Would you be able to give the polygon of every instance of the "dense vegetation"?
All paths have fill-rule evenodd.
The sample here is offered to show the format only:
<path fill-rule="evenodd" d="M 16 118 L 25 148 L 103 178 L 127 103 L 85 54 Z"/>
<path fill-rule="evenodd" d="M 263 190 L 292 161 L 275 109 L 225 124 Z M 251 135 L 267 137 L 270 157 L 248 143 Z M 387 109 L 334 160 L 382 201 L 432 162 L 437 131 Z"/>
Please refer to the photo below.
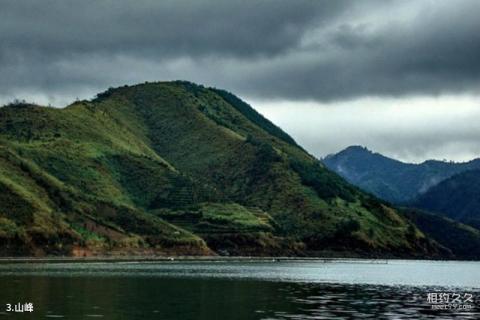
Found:
<path fill-rule="evenodd" d="M 436 214 L 414 209 L 404 209 L 404 212 L 408 218 L 412 220 L 423 232 L 443 246 L 452 253 L 452 255 L 458 258 L 478 259 L 480 256 L 480 230 L 474 228 L 443 216 Z"/>
<path fill-rule="evenodd" d="M 431 256 L 441 254 L 440 247 L 428 238 L 401 214 L 386 204 L 350 185 L 301 148 L 286 134 L 232 94 L 186 82 L 160 82 L 110 89 L 91 101 L 78 101 L 62 110 L 25 104 L 0 107 L 0 255 L 75 254 L 195 254 L 314 255 L 332 251 L 360 255 Z"/>
<path fill-rule="evenodd" d="M 473 169 L 480 169 L 480 159 L 462 163 L 447 162 L 430 160 L 419 164 L 411 164 L 398 161 L 373 152 L 365 148 L 357 146 L 352 146 L 334 155 L 326 157 L 323 161 L 327 167 L 339 174 L 351 183 L 389 202 L 399 204 L 405 204 L 410 202 L 418 196 L 444 180 L 456 174 Z"/>
<path fill-rule="evenodd" d="M 266 119 L 252 108 L 252 107 L 234 95 L 224 90 L 216 89 L 211 89 L 220 96 L 233 107 L 235 108 L 247 118 L 254 123 L 272 135 L 289 143 L 296 146 L 296 142 L 287 134 L 278 127 L 271 122 Z"/>
<path fill-rule="evenodd" d="M 428 191 L 420 196 L 411 203 L 412 206 L 444 214 L 450 218 L 474 226 L 480 230 L 480 170 L 472 170 L 455 175 L 433 187 Z"/>

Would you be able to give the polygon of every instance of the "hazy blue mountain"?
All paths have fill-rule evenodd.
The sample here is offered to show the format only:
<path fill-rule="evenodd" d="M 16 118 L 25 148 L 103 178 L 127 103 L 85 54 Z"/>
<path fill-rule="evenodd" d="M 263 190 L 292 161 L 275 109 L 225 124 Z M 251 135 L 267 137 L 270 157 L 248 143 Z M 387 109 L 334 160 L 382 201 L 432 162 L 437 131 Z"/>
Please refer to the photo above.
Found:
<path fill-rule="evenodd" d="M 395 203 L 408 203 L 434 186 L 456 174 L 470 170 L 476 169 L 480 169 L 480 159 L 476 159 L 468 162 L 463 163 L 429 160 L 419 164 L 405 163 L 382 155 L 371 151 L 366 148 L 359 146 L 351 146 L 336 154 L 327 156 L 323 161 L 326 166 L 340 175 L 353 184 L 385 200 Z"/>
<path fill-rule="evenodd" d="M 412 206 L 435 212 L 442 213 L 452 219 L 467 223 L 480 229 L 480 170 L 471 170 L 455 175 L 433 187 L 413 201 Z"/>

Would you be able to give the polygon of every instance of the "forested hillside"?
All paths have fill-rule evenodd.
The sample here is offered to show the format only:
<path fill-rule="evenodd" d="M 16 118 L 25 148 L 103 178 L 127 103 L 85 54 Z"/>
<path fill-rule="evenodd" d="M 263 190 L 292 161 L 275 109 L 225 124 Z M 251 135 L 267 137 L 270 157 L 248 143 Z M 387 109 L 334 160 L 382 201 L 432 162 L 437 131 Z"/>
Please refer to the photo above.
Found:
<path fill-rule="evenodd" d="M 412 206 L 435 212 L 441 213 L 452 219 L 472 225 L 480 230 L 480 170 L 473 170 L 458 174 L 442 182 L 417 198 L 412 202 Z"/>
<path fill-rule="evenodd" d="M 340 255 L 387 256 L 435 256 L 442 253 L 439 246 L 427 237 L 399 212 L 381 201 L 349 184 L 296 144 L 293 139 L 241 100 L 228 92 L 203 87 L 187 82 L 159 82 L 111 89 L 98 95 L 97 99 L 76 102 L 63 109 L 58 109 L 20 103 L 0 107 L 0 255 L 36 255 L 55 254 L 78 255 L 103 254 L 182 254 L 197 255 L 220 254 L 253 255 L 317 255 L 330 251 Z"/>

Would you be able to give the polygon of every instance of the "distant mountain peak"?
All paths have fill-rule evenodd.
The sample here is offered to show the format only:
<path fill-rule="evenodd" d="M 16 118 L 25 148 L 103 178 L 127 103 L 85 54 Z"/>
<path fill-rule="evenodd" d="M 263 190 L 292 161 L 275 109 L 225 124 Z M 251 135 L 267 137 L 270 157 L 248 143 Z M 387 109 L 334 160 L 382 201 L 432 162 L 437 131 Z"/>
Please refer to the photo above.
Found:
<path fill-rule="evenodd" d="M 359 153 L 372 154 L 373 152 L 366 147 L 365 146 L 357 145 L 351 145 L 353 146 L 348 146 L 348 147 L 342 150 L 335 154 L 331 154 L 330 156 L 334 156 L 339 154 L 354 153 Z"/>
<path fill-rule="evenodd" d="M 433 186 L 450 177 L 458 173 L 468 170 L 480 168 L 480 160 L 476 159 L 468 162 L 460 163 L 432 160 L 428 160 L 419 164 L 407 163 L 387 157 L 379 153 L 374 152 L 362 146 L 355 145 L 347 148 L 333 155 L 330 155 L 323 160 L 326 166 L 346 179 L 351 183 L 385 200 L 396 203 L 404 203 L 410 201 Z"/>
<path fill-rule="evenodd" d="M 361 145 L 353 145 L 344 149 L 343 151 L 359 151 L 371 153 L 373 152 L 366 147 Z"/>
<path fill-rule="evenodd" d="M 341 155 L 352 154 L 371 154 L 372 152 L 367 148 L 363 146 L 359 145 L 351 145 L 353 146 L 348 146 L 348 147 L 336 153 L 329 154 L 323 159 L 328 159 L 333 157 L 337 157 Z"/>

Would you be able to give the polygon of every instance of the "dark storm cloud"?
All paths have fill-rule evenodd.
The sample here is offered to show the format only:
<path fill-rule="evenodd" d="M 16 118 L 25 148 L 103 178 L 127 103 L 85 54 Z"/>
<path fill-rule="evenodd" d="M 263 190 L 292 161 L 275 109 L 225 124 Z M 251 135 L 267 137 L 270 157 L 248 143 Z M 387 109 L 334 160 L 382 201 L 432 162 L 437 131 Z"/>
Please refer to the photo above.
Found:
<path fill-rule="evenodd" d="M 302 35 L 313 24 L 323 23 L 347 5 L 345 1 L 317 3 L 310 1 L 299 1 L 294 4 L 280 1 L 197 1 L 2 1 L 0 12 L 0 45 L 1 91 L 5 93 L 14 88 L 36 87 L 54 91 L 62 87 L 89 84 L 108 85 L 110 72 L 127 81 L 131 79 L 130 73 L 139 73 L 135 65 L 116 65 L 111 62 L 121 56 L 121 61 L 150 61 L 154 69 L 159 63 L 169 64 L 172 59 L 187 58 L 199 61 L 207 57 L 250 60 L 279 55 L 297 46 Z M 141 81 L 142 73 L 134 77 Z M 118 74 L 117 69 L 122 68 L 124 73 Z M 78 65 L 83 66 L 83 70 L 79 70 Z M 205 65 L 205 73 L 210 67 Z M 72 68 L 80 73 L 73 73 Z"/>
<path fill-rule="evenodd" d="M 71 98 L 83 94 L 92 94 L 111 86 L 148 80 L 185 79 L 229 89 L 238 94 L 256 98 L 336 100 L 369 95 L 394 95 L 453 93 L 478 90 L 480 81 L 480 36 L 479 1 L 217 1 L 0 1 L 0 95 L 8 98 L 23 95 Z"/>
<path fill-rule="evenodd" d="M 362 23 L 361 16 L 358 23 L 339 20 L 338 24 L 324 30 L 320 29 L 313 39 L 312 44 L 298 50 L 297 56 L 304 59 L 292 58 L 286 65 L 281 62 L 267 66 L 269 72 L 256 68 L 257 72 L 250 76 L 255 80 L 243 84 L 245 90 L 254 92 L 256 87 L 262 83 L 262 94 L 273 97 L 280 92 L 286 97 L 294 99 L 310 98 L 320 100 L 341 99 L 369 95 L 395 96 L 417 94 L 434 94 L 468 92 L 478 92 L 480 88 L 480 22 L 477 15 L 480 10 L 480 1 L 469 1 L 447 2 L 438 1 L 419 7 L 404 20 L 395 21 L 395 14 L 387 10 L 385 18 L 379 17 L 373 22 Z M 396 1 L 397 6 L 392 6 L 392 10 L 401 9 Z"/>
<path fill-rule="evenodd" d="M 295 45 L 301 35 L 312 22 L 334 14 L 340 9 L 345 6 L 345 2 L 325 2 L 319 5 L 311 1 L 300 1 L 296 4 L 279 1 L 94 1 L 29 1 L 19 0 L 2 4 L 1 16 L 2 42 L 8 47 L 21 50 L 32 49 L 56 56 L 68 53 L 136 53 L 140 55 L 150 52 L 162 58 L 179 55 L 195 56 L 204 54 L 231 55 L 236 57 L 277 54 Z"/>

